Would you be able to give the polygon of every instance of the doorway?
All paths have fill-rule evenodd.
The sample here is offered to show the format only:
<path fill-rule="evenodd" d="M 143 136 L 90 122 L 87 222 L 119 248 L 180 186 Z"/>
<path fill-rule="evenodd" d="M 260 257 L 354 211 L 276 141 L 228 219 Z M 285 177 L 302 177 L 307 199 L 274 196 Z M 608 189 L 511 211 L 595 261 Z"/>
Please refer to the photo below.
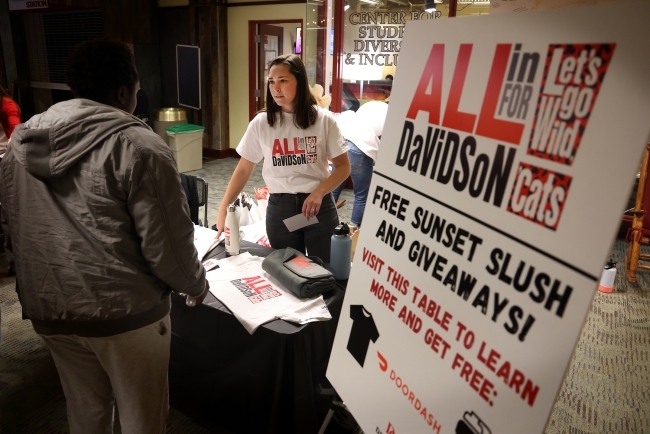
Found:
<path fill-rule="evenodd" d="M 253 118 L 257 112 L 265 107 L 269 64 L 275 57 L 284 54 L 296 53 L 296 40 L 303 26 L 303 20 L 268 20 L 266 21 L 249 21 L 249 121 Z"/>

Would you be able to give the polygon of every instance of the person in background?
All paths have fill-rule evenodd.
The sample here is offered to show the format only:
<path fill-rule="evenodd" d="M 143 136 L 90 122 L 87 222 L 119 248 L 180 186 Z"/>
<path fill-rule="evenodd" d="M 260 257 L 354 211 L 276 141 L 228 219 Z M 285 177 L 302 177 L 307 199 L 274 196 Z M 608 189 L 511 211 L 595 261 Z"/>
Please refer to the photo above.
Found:
<path fill-rule="evenodd" d="M 0 85 L 0 160 L 6 151 L 12 133 L 16 125 L 20 124 L 20 110 L 17 104 L 13 101 L 5 90 Z M 6 275 L 14 274 L 10 266 Z M 0 343 L 2 339 L 2 334 L 0 328 Z"/>
<path fill-rule="evenodd" d="M 219 233 L 223 232 L 228 204 L 233 202 L 246 185 L 257 163 L 264 160 L 262 174 L 269 191 L 266 225 L 268 239 L 273 248 L 280 249 L 290 247 L 329 262 L 330 256 L 330 238 L 339 221 L 331 191 L 348 177 L 350 165 L 340 132 L 331 113 L 317 106 L 315 98 L 310 92 L 305 67 L 299 56 L 290 54 L 277 57 L 270 64 L 266 97 L 267 107 L 254 117 L 236 149 L 241 158 L 229 182 L 218 212 L 217 228 Z M 282 220 L 301 213 L 308 219 L 317 218 L 318 223 L 290 232 Z M 328 157 L 337 170 L 330 176 L 328 170 Z"/>
<path fill-rule="evenodd" d="M 383 90 L 384 96 L 384 102 L 389 103 L 391 93 L 392 89 L 393 75 L 390 74 L 386 75 L 385 80 L 391 81 L 389 86 L 385 86 Z"/>
<path fill-rule="evenodd" d="M 140 80 L 128 45 L 102 39 L 80 43 L 67 63 L 66 81 L 76 98 L 56 104 L 16 128 L 1 167 L 1 217 L 8 260 L 15 269 L 18 295 L 24 314 L 52 353 L 66 399 L 71 434 L 113 433 L 114 404 L 118 407 L 122 432 L 135 434 L 164 433 L 169 408 L 168 389 L 171 290 L 188 295 L 199 305 L 209 289 L 193 241 L 193 224 L 171 149 L 149 127 L 132 115 Z"/>
<path fill-rule="evenodd" d="M 349 111 L 343 112 L 335 117 L 348 146 L 348 155 L 351 165 L 351 175 L 354 195 L 354 199 L 351 217 L 351 232 L 355 231 L 361 226 L 374 166 L 388 108 L 388 104 L 381 101 L 371 101 L 361 105 L 357 112 Z M 345 185 L 345 181 L 333 191 L 333 198 L 337 201 Z"/>
<path fill-rule="evenodd" d="M 0 85 L 0 154 L 3 154 L 7 148 L 9 140 L 16 126 L 21 123 L 20 117 L 21 113 L 18 106 L 4 89 Z"/>

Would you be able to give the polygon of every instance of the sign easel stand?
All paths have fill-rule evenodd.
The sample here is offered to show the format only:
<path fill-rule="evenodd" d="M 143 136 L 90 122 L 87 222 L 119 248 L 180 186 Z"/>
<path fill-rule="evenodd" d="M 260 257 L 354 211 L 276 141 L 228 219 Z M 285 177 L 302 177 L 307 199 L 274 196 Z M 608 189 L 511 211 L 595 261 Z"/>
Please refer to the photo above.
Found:
<path fill-rule="evenodd" d="M 324 389 L 319 384 L 320 394 L 323 395 L 327 395 L 332 396 L 332 400 L 327 414 L 317 434 L 325 434 L 327 428 L 331 420 L 338 408 L 345 410 L 349 415 L 349 411 L 346 407 L 342 400 L 333 388 Z M 359 426 L 355 423 L 356 427 L 354 430 L 354 434 L 363 434 Z"/>

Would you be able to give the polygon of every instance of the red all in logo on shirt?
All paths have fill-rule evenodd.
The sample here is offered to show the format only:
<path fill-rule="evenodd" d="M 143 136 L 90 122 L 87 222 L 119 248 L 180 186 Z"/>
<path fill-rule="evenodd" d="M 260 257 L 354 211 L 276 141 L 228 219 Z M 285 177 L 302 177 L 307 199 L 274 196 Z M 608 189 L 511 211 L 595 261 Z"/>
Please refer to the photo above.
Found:
<path fill-rule="evenodd" d="M 260 276 L 254 276 L 250 277 L 246 277 L 239 279 L 235 279 L 230 281 L 231 284 L 241 291 L 242 294 L 247 297 L 250 302 L 254 304 L 270 299 L 278 297 L 282 295 L 279 291 L 272 287 L 272 285 Z"/>
<path fill-rule="evenodd" d="M 310 136 L 306 137 L 295 137 L 292 139 L 287 138 L 275 139 L 272 150 L 272 162 L 273 166 L 291 166 L 316 163 L 318 161 L 317 156 L 317 140 L 316 136 Z"/>

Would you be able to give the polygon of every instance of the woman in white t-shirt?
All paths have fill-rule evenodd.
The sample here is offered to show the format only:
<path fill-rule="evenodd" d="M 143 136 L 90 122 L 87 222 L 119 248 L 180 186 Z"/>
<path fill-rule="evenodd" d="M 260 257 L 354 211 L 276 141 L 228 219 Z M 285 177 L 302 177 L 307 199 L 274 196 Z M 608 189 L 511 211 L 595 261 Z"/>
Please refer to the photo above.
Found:
<path fill-rule="evenodd" d="M 330 112 L 318 107 L 309 89 L 305 67 L 299 56 L 290 54 L 277 57 L 270 64 L 266 96 L 267 108 L 255 116 L 236 149 L 241 158 L 230 180 L 218 212 L 217 228 L 220 234 L 224 227 L 227 211 L 227 205 L 233 202 L 246 185 L 257 163 L 263 160 L 263 177 L 269 191 L 269 196 L 266 220 L 267 236 L 272 247 L 278 249 L 290 247 L 329 262 L 330 258 L 330 238 L 339 220 L 331 192 L 349 176 L 350 166 L 343 139 L 336 123 Z M 319 222 L 290 233 L 283 220 L 302 213 L 308 220 L 316 217 Z M 329 176 L 328 159 L 333 163 L 335 171 Z"/>

